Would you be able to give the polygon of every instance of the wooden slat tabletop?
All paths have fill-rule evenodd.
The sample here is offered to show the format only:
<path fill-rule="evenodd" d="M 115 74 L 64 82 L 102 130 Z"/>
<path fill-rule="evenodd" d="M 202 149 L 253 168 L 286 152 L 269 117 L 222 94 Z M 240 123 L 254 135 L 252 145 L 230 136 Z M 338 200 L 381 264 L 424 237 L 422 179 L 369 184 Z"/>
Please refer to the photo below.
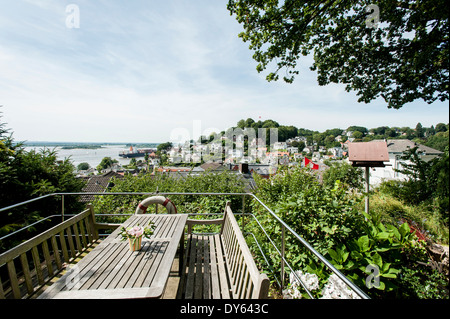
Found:
<path fill-rule="evenodd" d="M 161 296 L 164 290 L 177 249 L 179 243 L 183 243 L 182 239 L 188 214 L 145 214 L 143 215 L 133 215 L 77 264 L 70 268 L 67 273 L 45 291 L 39 298 L 70 298 L 74 299 L 91 298 L 157 298 Z M 121 240 L 120 229 L 123 225 L 125 228 L 137 225 L 146 226 L 151 219 L 155 224 L 155 230 L 150 239 L 143 238 L 141 250 L 133 252 L 129 251 L 128 242 Z"/>

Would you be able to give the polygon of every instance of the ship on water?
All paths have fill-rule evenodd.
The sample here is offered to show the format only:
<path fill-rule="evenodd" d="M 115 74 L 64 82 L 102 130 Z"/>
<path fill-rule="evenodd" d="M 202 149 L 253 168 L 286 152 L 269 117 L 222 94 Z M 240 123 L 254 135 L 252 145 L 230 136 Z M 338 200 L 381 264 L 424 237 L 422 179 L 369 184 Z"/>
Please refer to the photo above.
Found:
<path fill-rule="evenodd" d="M 153 149 L 136 149 L 132 146 L 129 147 L 131 148 L 127 151 L 124 151 L 119 153 L 119 156 L 125 158 L 130 158 L 143 157 L 147 154 L 154 152 L 156 151 Z"/>

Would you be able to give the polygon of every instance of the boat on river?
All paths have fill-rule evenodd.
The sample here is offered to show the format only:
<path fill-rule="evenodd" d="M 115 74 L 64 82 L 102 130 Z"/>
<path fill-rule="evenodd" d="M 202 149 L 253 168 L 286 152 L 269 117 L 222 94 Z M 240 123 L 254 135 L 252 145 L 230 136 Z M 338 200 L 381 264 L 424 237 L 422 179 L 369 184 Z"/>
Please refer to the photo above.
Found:
<path fill-rule="evenodd" d="M 152 149 L 136 149 L 132 146 L 129 147 L 131 148 L 127 151 L 124 151 L 119 153 L 119 156 L 125 158 L 132 158 L 143 157 L 147 154 L 154 152 L 154 150 Z"/>

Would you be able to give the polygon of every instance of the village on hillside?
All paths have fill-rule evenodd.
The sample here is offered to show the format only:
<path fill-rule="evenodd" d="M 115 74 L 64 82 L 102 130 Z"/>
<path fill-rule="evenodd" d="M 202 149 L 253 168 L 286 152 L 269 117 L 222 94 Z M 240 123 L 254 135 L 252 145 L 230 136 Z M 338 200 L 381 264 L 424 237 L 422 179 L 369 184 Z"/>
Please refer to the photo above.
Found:
<path fill-rule="evenodd" d="M 417 147 L 420 157 L 427 161 L 441 155 L 442 151 L 421 144 L 406 138 L 408 133 L 400 131 L 394 133 L 399 137 L 395 139 L 380 139 L 376 129 L 365 132 L 366 137 L 362 140 L 363 134 L 358 126 L 355 130 L 343 130 L 337 136 L 329 135 L 325 137 L 328 143 L 321 143 L 315 140 L 312 135 L 288 137 L 285 141 L 268 143 L 262 138 L 254 136 L 250 140 L 248 135 L 241 134 L 212 136 L 208 139 L 202 136 L 197 142 L 191 141 L 181 144 L 163 143 L 156 149 L 150 150 L 139 158 L 135 157 L 131 158 L 129 165 L 120 165 L 117 161 L 113 161 L 107 166 L 98 171 L 94 168 L 77 171 L 78 176 L 87 180 L 85 191 L 90 192 L 102 192 L 107 189 L 112 177 L 120 178 L 127 174 L 152 174 L 161 173 L 170 175 L 177 178 L 184 178 L 190 175 L 197 175 L 206 172 L 217 172 L 229 171 L 242 176 L 246 180 L 251 190 L 254 184 L 253 173 L 266 179 L 275 174 L 281 166 L 295 166 L 308 167 L 320 176 L 328 168 L 330 163 L 337 161 L 350 163 L 348 149 L 349 143 L 386 141 L 389 158 L 389 162 L 382 167 L 373 167 L 370 171 L 370 184 L 374 186 L 379 185 L 382 181 L 397 180 L 403 180 L 407 177 L 398 171 L 404 163 L 409 164 L 401 156 L 408 150 Z M 424 130 L 423 135 L 430 134 L 428 130 Z"/>

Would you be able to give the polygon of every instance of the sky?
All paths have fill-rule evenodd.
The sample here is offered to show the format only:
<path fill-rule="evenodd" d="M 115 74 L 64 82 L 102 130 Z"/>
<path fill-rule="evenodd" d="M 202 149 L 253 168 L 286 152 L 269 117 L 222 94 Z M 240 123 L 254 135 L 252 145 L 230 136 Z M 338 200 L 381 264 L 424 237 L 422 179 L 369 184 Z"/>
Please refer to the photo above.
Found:
<path fill-rule="evenodd" d="M 426 128 L 441 122 L 448 123 L 449 115 L 448 101 L 429 104 L 420 100 L 406 105 L 399 110 L 388 109 L 383 99 L 373 101 L 369 104 L 358 103 L 355 92 L 345 92 L 344 85 L 318 86 L 315 72 L 309 70 L 312 60 L 308 56 L 299 62 L 300 72 L 293 84 L 265 81 L 266 73 L 257 73 L 252 50 L 237 36 L 243 29 L 226 8 L 228 0 L 169 0 L 165 1 L 145 0 L 0 0 L 0 105 L 1 119 L 11 131 L 15 141 L 102 142 L 159 143 L 197 137 L 208 132 L 219 132 L 236 125 L 240 119 L 274 120 L 281 124 L 320 131 L 335 128 L 345 129 L 352 125 L 374 128 L 381 126 L 414 127 L 419 122 Z"/>

